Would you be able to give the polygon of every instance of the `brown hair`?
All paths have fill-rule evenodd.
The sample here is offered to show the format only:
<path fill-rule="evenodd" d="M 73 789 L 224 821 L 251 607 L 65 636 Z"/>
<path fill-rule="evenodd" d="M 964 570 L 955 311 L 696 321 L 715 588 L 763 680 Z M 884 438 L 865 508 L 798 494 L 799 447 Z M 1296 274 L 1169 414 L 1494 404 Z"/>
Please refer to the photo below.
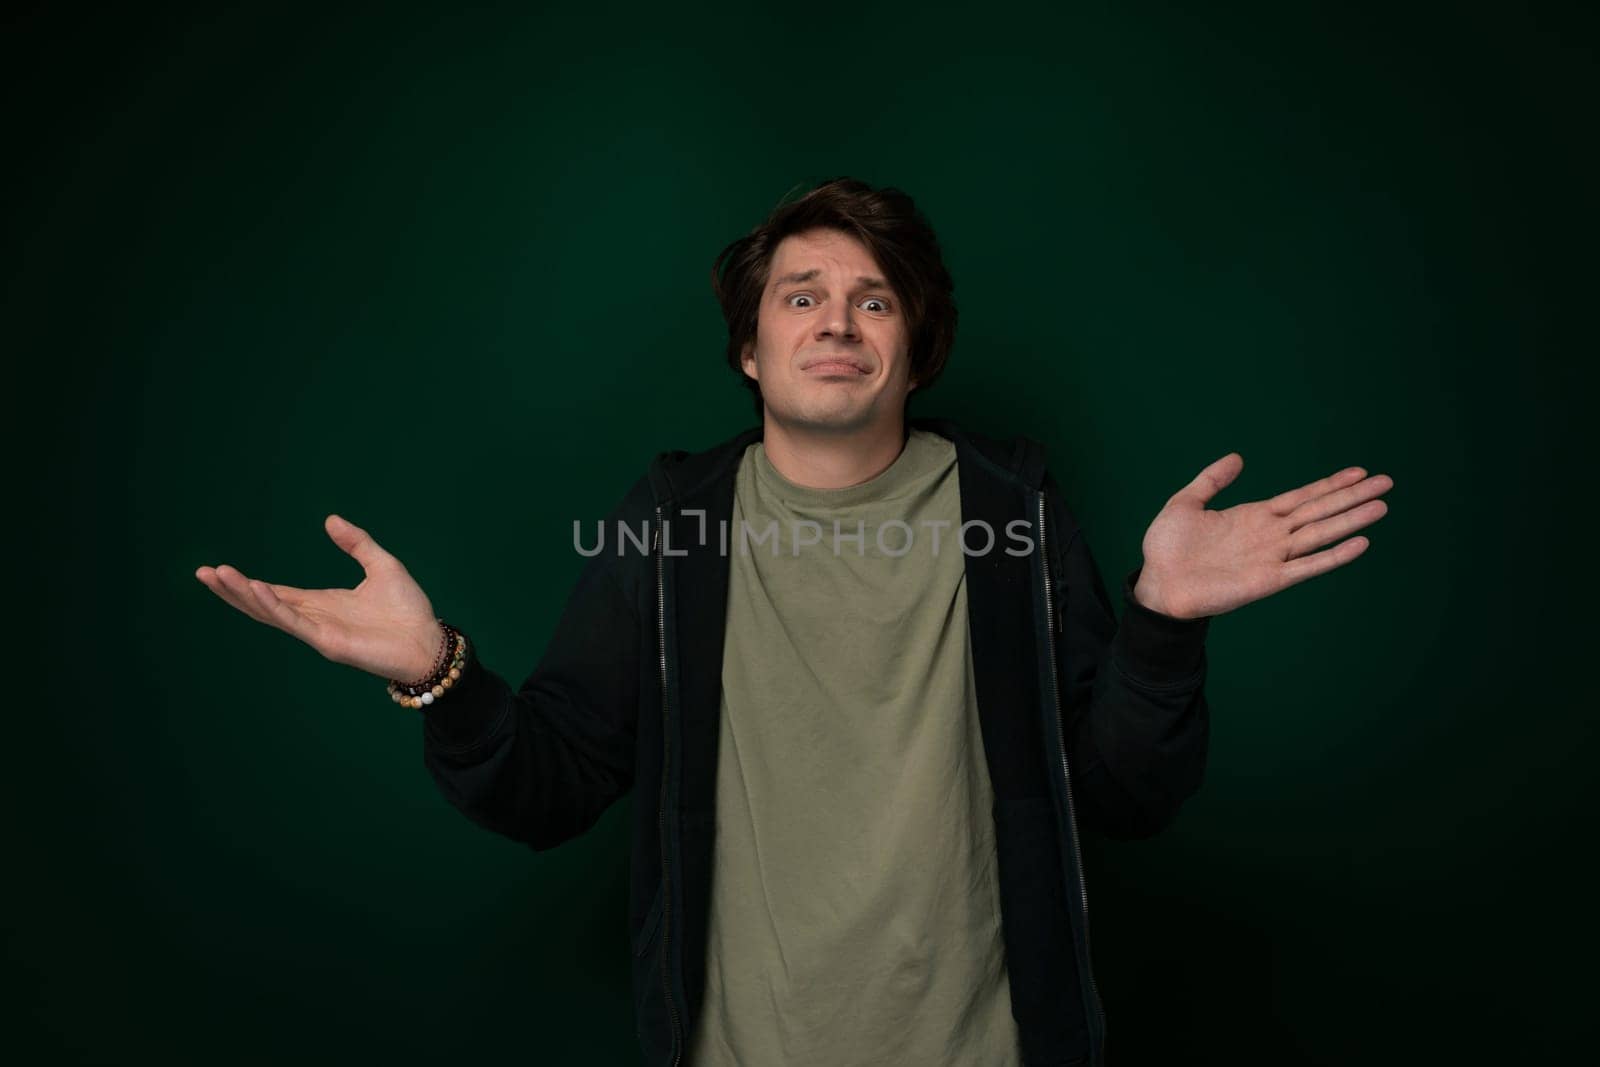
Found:
<path fill-rule="evenodd" d="M 932 385 L 945 366 L 953 345 L 958 315 L 953 295 L 954 284 L 932 227 L 907 194 L 893 187 L 875 188 L 854 178 L 838 177 L 822 182 L 793 203 L 781 201 L 761 224 L 724 248 L 712 264 L 711 281 L 728 329 L 727 363 L 753 393 L 758 419 L 764 411 L 759 385 L 741 371 L 742 348 L 756 337 L 759 306 L 768 281 L 773 253 L 783 238 L 817 228 L 834 229 L 860 240 L 874 257 L 896 295 L 904 302 L 908 325 L 910 374 L 920 392 Z"/>

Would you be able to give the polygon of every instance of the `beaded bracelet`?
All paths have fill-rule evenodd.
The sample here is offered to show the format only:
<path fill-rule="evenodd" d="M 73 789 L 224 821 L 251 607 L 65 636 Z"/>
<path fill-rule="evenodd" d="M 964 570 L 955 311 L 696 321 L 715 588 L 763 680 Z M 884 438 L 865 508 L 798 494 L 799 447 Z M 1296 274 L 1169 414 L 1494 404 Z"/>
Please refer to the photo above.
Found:
<path fill-rule="evenodd" d="M 447 673 L 447 663 L 458 646 L 459 631 L 443 620 L 435 618 L 441 629 L 441 640 L 439 648 L 427 673 L 414 682 L 407 682 L 396 679 L 390 679 L 392 687 L 407 696 L 418 696 L 436 686 Z"/>
<path fill-rule="evenodd" d="M 418 681 L 406 682 L 395 679 L 390 680 L 393 688 L 409 696 L 418 696 L 425 690 L 430 690 L 440 679 L 445 660 L 455 645 L 457 633 L 455 629 L 441 619 L 435 618 L 441 629 L 441 640 L 439 648 L 429 669 Z"/>
<path fill-rule="evenodd" d="M 400 688 L 418 690 L 439 673 L 448 654 L 454 644 L 454 629 L 441 619 L 435 618 L 441 629 L 441 640 L 439 648 L 432 663 L 418 681 L 410 683 L 395 681 Z"/>
<path fill-rule="evenodd" d="M 386 687 L 392 701 L 403 706 L 419 709 L 444 696 L 446 692 L 458 682 L 466 665 L 468 642 L 464 635 L 441 619 L 439 622 L 444 632 L 440 655 L 435 659 L 436 666 L 426 678 L 414 683 L 405 683 L 391 679 Z"/>

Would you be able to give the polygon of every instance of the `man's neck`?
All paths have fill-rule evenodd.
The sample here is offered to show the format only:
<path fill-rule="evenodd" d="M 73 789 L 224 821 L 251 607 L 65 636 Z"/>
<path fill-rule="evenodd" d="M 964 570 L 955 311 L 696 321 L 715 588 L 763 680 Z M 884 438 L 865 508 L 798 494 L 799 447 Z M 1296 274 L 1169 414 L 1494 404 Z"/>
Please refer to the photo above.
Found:
<path fill-rule="evenodd" d="M 830 489 L 845 488 L 871 480 L 892 465 L 904 447 L 906 432 L 903 420 L 853 433 L 812 432 L 804 427 L 786 426 L 772 418 L 769 411 L 763 423 L 763 448 L 774 469 L 786 480 L 807 488 Z"/>

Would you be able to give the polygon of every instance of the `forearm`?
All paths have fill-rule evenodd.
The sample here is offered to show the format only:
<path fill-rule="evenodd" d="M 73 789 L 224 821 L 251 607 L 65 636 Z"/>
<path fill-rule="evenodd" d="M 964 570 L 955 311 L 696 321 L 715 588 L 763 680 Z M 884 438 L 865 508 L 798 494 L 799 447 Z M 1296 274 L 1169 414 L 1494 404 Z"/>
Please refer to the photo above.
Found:
<path fill-rule="evenodd" d="M 1132 575 L 1123 584 L 1124 611 L 1103 670 L 1097 673 L 1084 720 L 1084 751 L 1100 764 L 1097 772 L 1109 779 L 1103 786 L 1113 805 L 1125 809 L 1121 820 L 1134 837 L 1156 832 L 1170 822 L 1185 799 L 1197 792 L 1203 777 L 1209 738 L 1209 711 L 1204 692 L 1204 620 L 1176 620 L 1138 604 Z"/>
<path fill-rule="evenodd" d="M 599 560 L 587 568 L 570 594 L 540 663 L 517 690 L 479 659 L 479 647 L 468 634 L 470 654 L 459 683 L 423 711 L 424 761 L 443 795 L 474 822 L 538 849 L 552 847 L 590 828 L 607 806 L 632 786 L 641 651 L 638 621 L 629 600 Z"/>
<path fill-rule="evenodd" d="M 574 693 L 554 671 L 539 670 L 515 693 L 500 675 L 475 660 L 468 663 L 460 684 L 424 711 L 424 762 L 439 789 L 450 803 L 477 824 L 537 849 L 550 848 L 589 829 L 608 805 L 631 786 L 633 752 L 628 688 L 618 683 L 610 688 L 616 702 L 590 703 L 583 698 L 601 690 Z"/>
<path fill-rule="evenodd" d="M 1074 531 L 1056 564 L 1063 574 L 1065 603 L 1063 631 L 1058 637 L 1075 797 L 1085 822 L 1114 837 L 1146 837 L 1171 822 L 1182 802 L 1198 789 L 1204 769 L 1210 718 L 1203 690 L 1205 670 L 1204 642 L 1209 621 L 1171 618 L 1140 603 L 1137 594 L 1139 571 L 1131 572 L 1118 587 L 1123 606 L 1121 622 L 1080 531 Z"/>

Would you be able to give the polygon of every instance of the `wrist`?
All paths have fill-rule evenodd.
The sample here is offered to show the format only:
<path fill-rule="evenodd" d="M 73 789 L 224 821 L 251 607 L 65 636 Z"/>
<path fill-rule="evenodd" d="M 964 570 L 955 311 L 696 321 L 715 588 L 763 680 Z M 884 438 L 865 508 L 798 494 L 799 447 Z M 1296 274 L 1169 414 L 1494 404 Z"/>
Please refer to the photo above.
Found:
<path fill-rule="evenodd" d="M 404 665 L 404 672 L 396 680 L 409 681 L 428 678 L 439 667 L 446 641 L 446 632 L 436 617 L 423 627 L 412 640 L 415 650 Z"/>
<path fill-rule="evenodd" d="M 466 638 L 458 631 L 439 620 L 439 627 L 443 638 L 441 648 L 428 675 L 420 680 L 408 682 L 390 679 L 386 688 L 391 698 L 395 703 L 416 709 L 421 709 L 444 697 L 465 675 L 468 658 L 468 646 Z"/>
<path fill-rule="evenodd" d="M 1133 598 L 1139 606 L 1153 612 L 1177 619 L 1184 619 L 1189 617 L 1167 597 L 1165 590 L 1170 587 L 1165 585 L 1158 572 L 1153 572 L 1145 566 L 1140 571 L 1138 579 L 1132 590 Z"/>

